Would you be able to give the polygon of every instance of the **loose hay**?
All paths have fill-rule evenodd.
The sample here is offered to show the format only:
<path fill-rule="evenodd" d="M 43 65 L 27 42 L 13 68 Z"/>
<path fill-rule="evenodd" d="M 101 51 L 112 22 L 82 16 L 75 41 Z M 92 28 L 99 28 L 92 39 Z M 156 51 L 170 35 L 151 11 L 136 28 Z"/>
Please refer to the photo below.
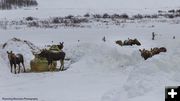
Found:
<path fill-rule="evenodd" d="M 30 64 L 31 68 L 31 71 L 34 72 L 40 72 L 49 71 L 48 65 L 48 61 L 44 58 L 41 58 L 35 57 L 35 59 L 31 60 Z M 56 65 L 57 67 L 57 62 L 53 62 L 53 64 L 50 68 L 50 71 L 56 71 L 57 70 Z"/>
<path fill-rule="evenodd" d="M 55 51 L 56 52 L 60 52 L 61 51 L 57 45 L 53 45 L 48 49 L 53 52 Z"/>

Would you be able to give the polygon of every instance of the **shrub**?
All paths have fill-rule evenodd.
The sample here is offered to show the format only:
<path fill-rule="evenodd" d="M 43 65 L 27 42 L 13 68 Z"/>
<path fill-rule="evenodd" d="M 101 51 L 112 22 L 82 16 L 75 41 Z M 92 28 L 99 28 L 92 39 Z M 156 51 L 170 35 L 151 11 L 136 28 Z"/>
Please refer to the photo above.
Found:
<path fill-rule="evenodd" d="M 175 16 L 171 14 L 170 14 L 166 17 L 170 18 L 174 18 Z"/>
<path fill-rule="evenodd" d="M 167 12 L 171 13 L 175 13 L 175 12 L 174 8 L 173 10 L 170 10 Z"/>
<path fill-rule="evenodd" d="M 113 18 L 120 18 L 120 15 L 118 14 L 114 14 L 110 17 Z"/>
<path fill-rule="evenodd" d="M 121 16 L 120 14 L 120 18 L 127 19 L 130 17 L 126 14 L 122 14 Z"/>
<path fill-rule="evenodd" d="M 178 13 L 180 13 L 180 9 L 175 11 Z"/>
<path fill-rule="evenodd" d="M 143 17 L 143 15 L 139 14 L 138 15 L 134 15 L 133 18 L 136 19 L 142 19 Z"/>
<path fill-rule="evenodd" d="M 101 18 L 103 17 L 99 14 L 96 14 L 92 16 L 95 18 Z"/>
<path fill-rule="evenodd" d="M 57 17 L 53 19 L 52 22 L 53 23 L 60 23 L 59 18 Z"/>
<path fill-rule="evenodd" d="M 66 19 L 71 19 L 75 16 L 71 15 L 69 15 L 64 18 Z"/>
<path fill-rule="evenodd" d="M 33 19 L 34 18 L 30 16 L 25 19 L 28 21 L 32 21 Z"/>
<path fill-rule="evenodd" d="M 34 22 L 29 22 L 28 25 L 28 27 L 38 27 L 39 26 L 38 22 L 32 21 Z"/>
<path fill-rule="evenodd" d="M 90 17 L 90 14 L 88 13 L 83 16 L 85 17 Z"/>
<path fill-rule="evenodd" d="M 103 13 L 103 18 L 110 18 L 111 16 L 109 14 L 105 13 L 104 15 Z"/>

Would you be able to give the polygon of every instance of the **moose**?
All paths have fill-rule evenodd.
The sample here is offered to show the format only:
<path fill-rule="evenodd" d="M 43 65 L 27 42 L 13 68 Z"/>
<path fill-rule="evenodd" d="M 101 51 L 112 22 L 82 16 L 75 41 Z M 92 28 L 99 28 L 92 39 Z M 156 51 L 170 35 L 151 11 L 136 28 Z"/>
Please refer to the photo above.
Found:
<path fill-rule="evenodd" d="M 21 66 L 20 65 L 21 63 L 24 69 L 24 72 L 26 72 L 24 64 L 24 59 L 22 54 L 15 54 L 11 51 L 9 51 L 11 52 L 7 51 L 9 61 L 11 68 L 11 74 L 13 72 L 12 69 L 14 64 L 14 71 L 16 75 L 16 67 L 17 63 L 19 67 L 18 73 L 20 73 L 20 68 Z"/>
<path fill-rule="evenodd" d="M 149 58 L 162 52 L 167 52 L 167 49 L 164 47 L 159 47 L 161 48 L 154 47 L 156 48 L 151 48 L 151 50 L 147 50 L 143 49 L 144 50 L 139 49 L 140 53 L 141 51 L 141 56 L 146 60 Z"/>
<path fill-rule="evenodd" d="M 116 41 L 116 44 L 119 44 L 120 46 L 124 46 L 131 45 L 129 46 L 136 45 L 140 46 L 142 44 L 135 38 L 136 39 L 131 39 L 127 38 L 129 39 L 124 41 L 124 42 L 120 40 Z"/>
<path fill-rule="evenodd" d="M 60 50 L 62 50 L 64 46 L 64 42 L 59 42 L 59 45 L 57 45 Z"/>
<path fill-rule="evenodd" d="M 56 46 L 58 47 L 60 51 L 53 51 L 45 49 L 43 49 L 40 53 L 39 55 L 38 53 L 38 56 L 43 57 L 47 59 L 48 63 L 49 70 L 52 68 L 49 68 L 53 65 L 53 61 L 57 61 L 60 60 L 60 63 L 61 65 L 59 70 L 62 71 L 64 70 L 64 66 L 65 52 L 62 51 L 62 50 L 64 46 L 64 44 L 63 46 L 64 42 L 60 42 L 60 44 Z"/>
<path fill-rule="evenodd" d="M 140 53 L 141 51 L 141 56 L 146 60 L 149 58 L 153 56 L 152 52 L 148 50 L 142 49 L 144 50 L 139 49 Z"/>
<path fill-rule="evenodd" d="M 53 65 L 53 61 L 57 61 L 60 60 L 60 63 L 61 65 L 59 70 L 62 71 L 64 70 L 64 66 L 65 52 L 61 51 L 60 52 L 56 52 L 45 49 L 44 49 L 40 52 L 41 53 L 37 55 L 39 56 L 47 59 L 48 63 L 48 67 L 50 71 L 51 68 L 49 68 Z"/>

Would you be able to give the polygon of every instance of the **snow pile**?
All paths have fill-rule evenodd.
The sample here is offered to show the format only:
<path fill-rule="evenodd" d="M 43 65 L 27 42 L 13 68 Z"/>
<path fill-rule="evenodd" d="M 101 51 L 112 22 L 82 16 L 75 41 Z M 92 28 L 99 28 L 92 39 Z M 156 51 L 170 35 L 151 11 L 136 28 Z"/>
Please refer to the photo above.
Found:
<path fill-rule="evenodd" d="M 171 51 L 166 53 L 162 53 L 151 58 L 146 61 L 134 65 L 133 68 L 129 74 L 129 75 L 126 81 L 122 87 L 114 89 L 108 92 L 102 97 L 103 99 L 103 101 L 110 101 L 114 100 L 119 101 L 123 100 L 128 101 L 138 101 L 140 100 L 149 98 L 154 101 L 164 101 L 164 92 L 165 86 L 167 86 L 174 85 L 172 86 L 178 85 L 180 80 L 179 77 L 180 68 L 178 64 L 179 64 L 180 56 L 180 47 L 171 47 L 173 51 Z M 173 55 L 173 59 L 172 57 Z M 153 95 L 153 99 L 152 97 Z"/>
<path fill-rule="evenodd" d="M 9 61 L 7 55 L 7 51 L 13 51 L 13 53 L 17 54 L 19 53 L 23 55 L 24 57 L 26 67 L 27 69 L 27 65 L 29 68 L 30 59 L 31 61 L 34 57 L 33 53 L 35 53 L 39 52 L 39 48 L 32 43 L 28 41 L 19 39 L 17 38 L 13 38 L 7 41 L 7 42 L 3 44 L 1 52 L 1 57 L 6 61 L 4 62 L 8 64 Z"/>
<path fill-rule="evenodd" d="M 75 45 L 71 46 L 71 48 L 67 50 L 65 49 L 68 58 L 69 57 L 70 57 L 74 64 L 72 66 L 73 70 L 76 71 L 87 71 L 88 73 L 88 70 L 99 71 L 103 72 L 104 71 L 114 71 L 118 70 L 118 71 L 123 69 L 127 66 L 130 66 L 138 63 L 144 61 L 141 56 L 139 50 L 138 52 L 138 48 L 133 49 L 133 47 L 124 47 L 114 46 L 117 44 L 112 45 L 108 43 L 107 44 L 105 43 L 80 43 L 79 45 Z M 81 65 L 80 67 L 78 66 Z M 73 68 L 76 67 L 78 68 Z"/>
<path fill-rule="evenodd" d="M 32 85 L 28 85 L 13 87 L 14 91 L 18 89 L 18 87 L 30 93 L 28 94 L 33 96 L 36 95 L 43 100 L 44 96 L 49 100 L 45 100 L 45 101 L 57 99 L 62 101 L 62 99 L 66 100 L 70 97 L 64 97 L 60 98 L 55 95 L 53 99 L 33 92 L 39 90 L 43 93 L 42 87 L 49 91 L 53 94 L 53 92 L 60 93 L 61 90 L 57 90 L 57 88 L 62 89 L 67 92 L 61 94 L 67 95 L 71 93 L 69 91 L 73 92 L 70 101 L 74 98 L 77 99 L 79 95 L 84 94 L 82 98 L 95 96 L 93 100 L 99 101 L 98 97 L 103 101 L 138 101 L 149 98 L 153 99 L 155 101 L 164 101 L 164 86 L 169 85 L 176 85 L 180 81 L 179 76 L 180 69 L 178 65 L 180 58 L 180 47 L 178 45 L 170 45 L 174 43 L 174 39 L 171 44 L 166 44 L 168 49 L 168 53 L 162 53 L 158 55 L 154 56 L 146 61 L 142 58 L 138 49 L 143 47 L 135 46 L 120 47 L 114 43 L 106 42 L 96 42 L 94 43 L 90 42 L 86 42 L 72 43 L 68 45 L 65 45 L 66 58 L 70 58 L 72 63 L 69 65 L 70 67 L 67 71 L 55 73 L 34 74 L 32 73 L 26 74 L 22 74 L 18 77 L 14 77 L 16 80 L 11 81 L 11 79 L 9 76 L 9 81 L 6 81 L 6 83 L 13 83 L 15 84 L 20 81 L 29 81 L 25 79 L 33 79 Z M 23 54 L 26 60 L 31 60 L 33 58 L 32 51 L 39 50 L 36 46 L 31 43 L 15 38 L 13 38 L 4 45 L 4 49 L 0 50 L 1 56 L 0 60 L 2 60 L 1 66 L 2 66 L 0 75 L 3 82 L 8 76 L 4 74 L 8 72 L 10 73 L 7 67 L 8 65 L 7 55 L 6 50 L 10 51 L 19 52 Z M 157 45 L 165 44 L 161 41 L 165 39 L 160 38 L 154 42 L 162 42 Z M 38 85 L 39 82 L 35 81 L 37 78 L 42 80 L 43 84 Z M 76 86 L 71 89 L 66 86 L 73 86 L 69 84 L 72 84 Z M 91 88 L 100 88 L 100 91 L 94 90 Z M 94 92 L 101 93 L 97 96 L 94 95 Z M 48 88 L 46 86 L 51 86 L 53 85 L 56 87 Z M 12 94 L 15 95 L 22 94 L 20 91 L 16 94 Z M 28 88 L 28 86 L 33 86 L 33 89 Z M 180 43 L 177 38 L 176 43 Z M 167 43 L 172 42 L 169 39 Z M 45 75 L 48 77 L 42 79 Z M 90 91 L 86 93 L 82 91 Z M 2 58 L 6 60 L 7 61 L 3 61 Z M 8 87 L 3 84 L 3 86 Z M 174 56 L 172 60 L 172 56 Z M 29 64 L 28 62 L 25 64 Z M 83 87 L 83 89 L 79 88 Z M 88 87 L 85 86 L 88 85 Z M 5 90 L 2 91 L 5 92 Z"/>

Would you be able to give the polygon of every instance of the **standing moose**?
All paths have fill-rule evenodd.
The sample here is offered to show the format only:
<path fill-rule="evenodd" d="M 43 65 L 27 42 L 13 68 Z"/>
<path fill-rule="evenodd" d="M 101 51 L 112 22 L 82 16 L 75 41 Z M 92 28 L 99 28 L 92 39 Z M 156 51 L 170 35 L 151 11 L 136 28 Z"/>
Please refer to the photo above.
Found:
<path fill-rule="evenodd" d="M 62 50 L 64 46 L 64 44 L 63 46 L 64 42 L 60 42 L 59 45 L 57 45 L 60 51 L 55 51 L 55 52 L 51 50 L 48 50 L 44 49 L 39 53 L 41 54 L 37 54 L 41 57 L 42 57 L 46 58 L 48 62 L 48 67 L 50 71 L 51 67 L 50 69 L 51 65 L 53 65 L 53 61 L 57 61 L 60 60 L 61 65 L 59 70 L 62 71 L 64 70 L 64 64 L 65 54 L 66 56 L 65 52 L 62 51 Z"/>
<path fill-rule="evenodd" d="M 24 63 L 24 59 L 22 54 L 14 54 L 12 51 L 10 52 L 7 51 L 8 57 L 10 64 L 11 68 L 11 72 L 12 72 L 13 64 L 14 66 L 14 70 L 16 75 L 16 67 L 17 63 L 19 67 L 18 73 L 20 73 L 20 68 L 21 66 L 20 65 L 21 63 L 24 69 L 24 73 L 25 71 L 26 73 Z"/>
<path fill-rule="evenodd" d="M 64 46 L 64 42 L 59 42 L 59 45 L 57 45 L 60 50 L 62 50 Z"/>
<path fill-rule="evenodd" d="M 48 65 L 49 71 L 52 64 L 53 66 L 53 61 L 57 61 L 60 60 L 61 65 L 59 70 L 63 71 L 64 70 L 64 66 L 65 52 L 61 51 L 62 52 L 53 52 L 49 50 L 43 49 L 40 54 L 37 54 L 41 57 L 42 57 L 46 58 L 48 62 Z"/>

